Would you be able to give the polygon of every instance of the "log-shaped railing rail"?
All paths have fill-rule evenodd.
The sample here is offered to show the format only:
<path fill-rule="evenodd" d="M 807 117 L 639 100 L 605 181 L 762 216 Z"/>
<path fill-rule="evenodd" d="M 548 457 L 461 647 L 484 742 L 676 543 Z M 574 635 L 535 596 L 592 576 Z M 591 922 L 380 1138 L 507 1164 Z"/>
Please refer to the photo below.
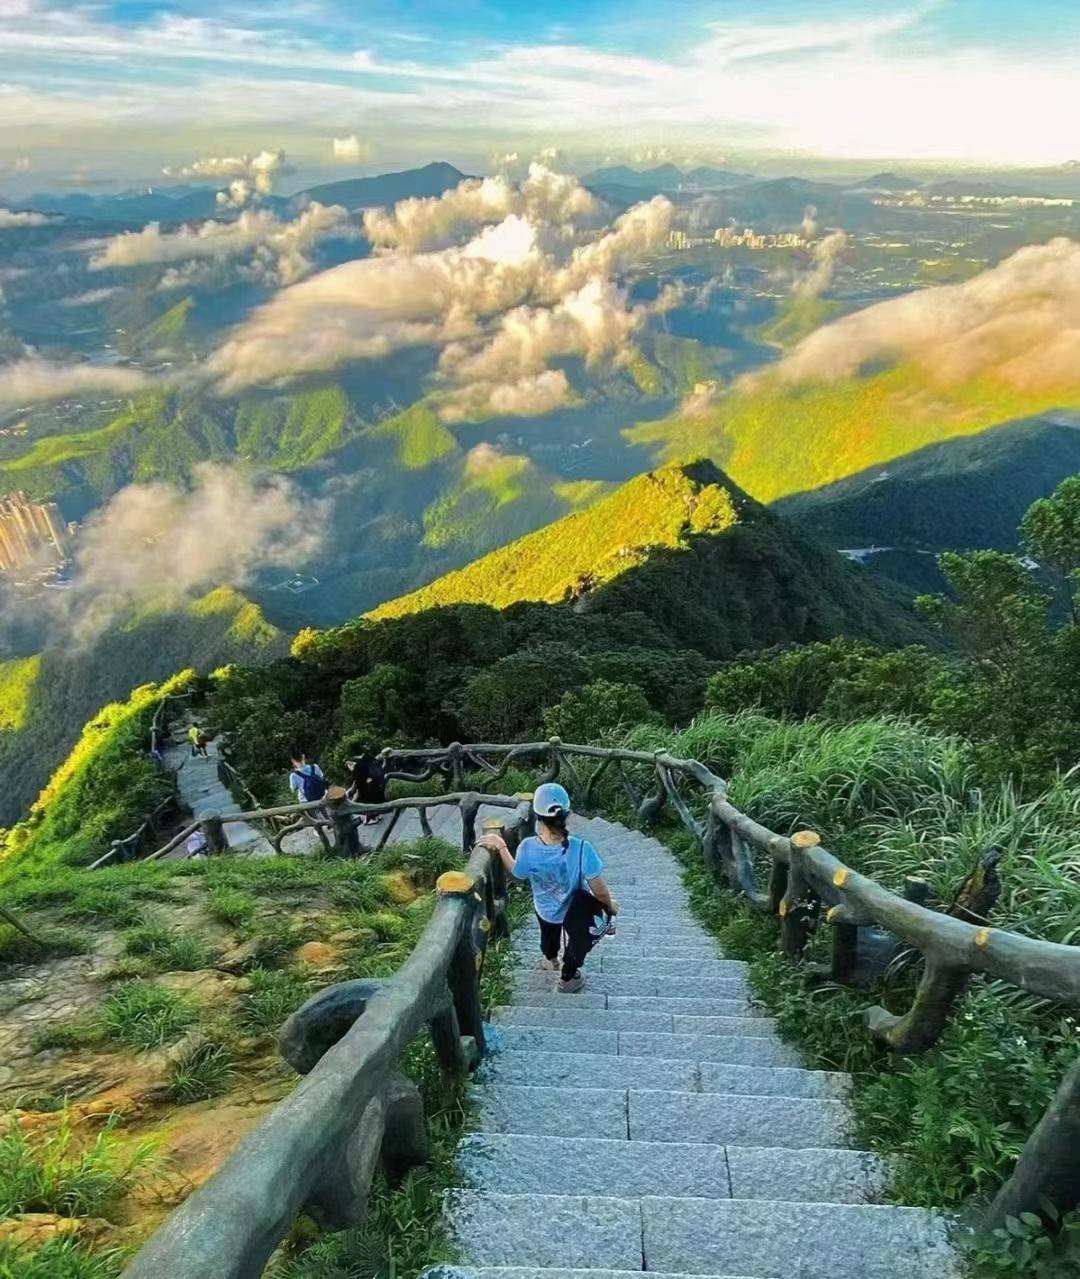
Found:
<path fill-rule="evenodd" d="M 565 744 L 556 738 L 534 743 L 465 745 L 382 753 L 390 777 L 417 783 L 439 777 L 454 787 L 450 792 L 363 805 L 348 801 L 342 788 L 333 786 L 321 801 L 252 810 L 202 822 L 211 852 L 223 852 L 222 823 L 305 819 L 331 834 L 337 855 L 362 856 L 357 827 L 363 814 L 391 813 L 379 839 L 381 848 L 401 811 L 416 809 L 427 832 L 427 810 L 447 803 L 461 807 L 463 848 L 472 849 L 479 806 L 517 808 L 523 797 L 465 791 L 466 776 L 479 774 L 490 787 L 516 765 L 532 764 L 543 780 L 572 779 L 579 808 L 594 804 L 600 780 L 613 771 L 640 824 L 652 822 L 669 803 L 719 882 L 780 920 L 780 947 L 793 962 L 802 963 L 811 932 L 824 923 L 834 936 L 828 975 L 841 984 L 858 982 L 863 955 L 886 933 L 924 960 L 924 971 L 911 1008 L 901 1017 L 875 1006 L 863 1015 L 868 1031 L 896 1052 L 921 1052 L 935 1043 L 970 975 L 985 974 L 1048 1000 L 1080 1006 L 1080 949 L 995 929 L 982 919 L 993 896 L 991 857 L 977 891 L 947 913 L 926 906 L 927 885 L 911 880 L 901 897 L 854 870 L 823 848 L 816 832 L 775 833 L 729 803 L 727 783 L 706 764 L 667 753 Z M 322 1209 L 327 1222 L 355 1219 L 355 1190 L 346 1189 L 344 1208 L 334 1199 L 333 1182 L 366 1186 L 382 1134 L 416 1129 L 400 1117 L 400 1084 L 384 1095 L 393 1059 L 426 1020 L 444 1062 L 468 1063 L 484 1046 L 475 1006 L 458 992 L 468 966 L 449 918 L 447 882 L 441 881 L 439 906 L 416 952 L 390 984 L 348 983 L 325 991 L 293 1016 L 283 1032 L 282 1049 L 301 1072 L 320 1062 L 294 1096 L 280 1106 L 145 1248 L 127 1274 L 133 1279 L 166 1273 L 184 1279 L 208 1272 L 232 1279 L 256 1275 L 302 1203 Z M 988 1215 L 991 1226 L 1020 1211 L 1039 1212 L 1047 1198 L 1064 1211 L 1080 1202 L 1080 1069 L 1077 1065 L 1068 1075 Z M 474 851 L 460 885 L 461 901 L 473 901 L 493 930 L 505 891 L 486 852 Z M 456 1031 L 445 997 L 439 1014 L 430 1000 L 448 983 L 453 996 Z M 200 825 L 195 823 L 154 855 L 163 856 Z M 359 1122 L 377 1097 L 379 1121 Z M 341 1046 L 321 1055 L 364 1012 Z M 433 974 L 438 953 L 443 985 Z"/>
<path fill-rule="evenodd" d="M 118 864 L 137 859 L 149 848 L 154 847 L 160 838 L 166 816 L 177 808 L 175 783 L 171 792 L 144 819 L 133 833 L 121 839 L 112 840 L 107 851 L 87 867 L 94 870 L 108 864 Z M 168 734 L 165 718 L 169 703 L 186 699 L 189 693 L 165 694 L 157 703 L 148 731 L 148 754 L 160 767 L 163 748 L 167 742 Z"/>
<path fill-rule="evenodd" d="M 528 822 L 528 811 L 515 796 L 458 795 L 463 817 L 463 847 L 471 851 L 464 871 L 448 872 L 437 881 L 434 913 L 409 959 L 391 979 L 341 982 L 317 993 L 285 1022 L 278 1039 L 282 1053 L 305 1079 L 236 1148 L 210 1179 L 174 1212 L 125 1269 L 125 1279 L 250 1279 L 261 1274 L 270 1255 L 303 1210 L 333 1230 L 357 1225 L 363 1218 L 372 1177 L 380 1164 L 392 1178 L 425 1160 L 427 1151 L 422 1103 L 415 1085 L 393 1072 L 401 1053 L 427 1025 L 438 1059 L 447 1074 L 460 1074 L 475 1065 L 485 1050 L 479 971 L 488 942 L 506 935 L 506 880 L 501 861 L 474 845 L 476 815 L 482 803 L 518 812 L 504 832 L 513 847 Z"/>
<path fill-rule="evenodd" d="M 702 763 L 659 753 L 567 744 L 554 737 L 546 742 L 515 744 L 462 744 L 405 752 L 382 752 L 389 776 L 417 781 L 441 774 L 458 782 L 471 769 L 494 783 L 514 765 L 541 759 L 546 781 L 565 773 L 573 777 L 583 808 L 594 802 L 598 781 L 613 767 L 640 823 L 648 823 L 668 804 L 696 841 L 715 877 L 757 909 L 780 917 L 781 949 L 792 961 L 801 963 L 812 932 L 822 921 L 832 929 L 832 955 L 826 974 L 837 983 L 856 984 L 882 930 L 922 958 L 923 972 L 911 1007 L 901 1016 L 875 1005 L 863 1013 L 867 1031 L 896 1052 L 922 1052 L 934 1045 L 947 1025 L 953 1008 L 972 974 L 983 974 L 1043 999 L 1080 1007 L 1080 948 L 1032 938 L 991 926 L 983 917 L 996 896 L 995 849 L 968 886 L 976 890 L 947 913 L 926 906 L 927 885 L 910 880 L 902 897 L 852 869 L 822 846 L 818 833 L 804 830 L 783 836 L 761 825 L 729 803 L 726 782 Z M 990 1225 L 997 1226 L 1022 1211 L 1041 1212 L 1044 1197 L 1064 1210 L 1080 1204 L 1080 1062 L 1066 1076 L 1050 1109 L 1032 1136 L 1014 1174 L 990 1208 Z M 640 788 L 627 774 L 627 765 L 645 765 L 655 777 L 655 789 Z M 679 787 L 688 780 L 700 788 L 699 817 Z M 767 884 L 760 883 L 755 856 L 768 870 Z M 592 772 L 584 778 L 577 764 L 595 760 Z"/>

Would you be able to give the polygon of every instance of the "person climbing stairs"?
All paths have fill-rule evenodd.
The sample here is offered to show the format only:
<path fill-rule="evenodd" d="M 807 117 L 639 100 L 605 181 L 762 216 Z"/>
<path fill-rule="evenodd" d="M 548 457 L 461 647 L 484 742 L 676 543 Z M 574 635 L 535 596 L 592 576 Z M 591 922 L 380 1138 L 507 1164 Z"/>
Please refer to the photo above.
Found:
<path fill-rule="evenodd" d="M 924 1209 L 887 1204 L 889 1161 L 853 1147 L 849 1076 L 806 1069 L 750 998 L 745 964 L 728 960 L 691 913 L 677 864 L 659 841 L 600 818 L 578 818 L 573 829 L 595 844 L 621 906 L 616 937 L 604 939 L 590 957 L 585 989 L 571 996 L 555 990 L 555 975 L 540 968 L 535 929 L 527 924 L 511 942 L 517 959 L 511 1003 L 492 1010 L 491 1052 L 474 1079 L 475 1127 L 458 1148 L 459 1188 L 449 1192 L 445 1211 L 463 1262 L 436 1271 L 444 1279 L 618 1279 L 622 1271 L 748 1279 L 952 1279 L 960 1273 L 945 1217 Z"/>

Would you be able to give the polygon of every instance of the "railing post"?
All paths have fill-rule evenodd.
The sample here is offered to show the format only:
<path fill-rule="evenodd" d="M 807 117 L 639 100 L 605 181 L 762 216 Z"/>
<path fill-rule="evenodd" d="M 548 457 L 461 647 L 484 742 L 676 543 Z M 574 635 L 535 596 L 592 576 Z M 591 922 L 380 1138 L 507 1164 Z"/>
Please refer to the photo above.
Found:
<path fill-rule="evenodd" d="M 479 985 L 479 972 L 482 961 L 482 951 L 475 946 L 473 922 L 477 908 L 483 901 L 470 875 L 463 872 L 445 872 L 436 882 L 436 891 L 439 896 L 461 897 L 466 903 L 465 922 L 448 968 L 447 979 L 457 1023 L 457 1030 L 467 1062 L 471 1066 L 483 1056 L 486 1046 L 483 1027 L 482 1004 Z"/>
<path fill-rule="evenodd" d="M 352 858 L 358 856 L 361 850 L 361 844 L 355 818 L 345 809 L 346 791 L 344 787 L 337 785 L 329 788 L 325 797 L 325 804 L 333 823 L 335 835 L 335 843 L 339 856 Z"/>
<path fill-rule="evenodd" d="M 451 774 L 451 791 L 460 791 L 463 784 L 463 748 L 461 742 L 452 742 L 448 748 L 448 757 Z"/>
<path fill-rule="evenodd" d="M 806 947 L 815 911 L 816 899 L 812 892 L 802 861 L 804 850 L 820 845 L 820 837 L 816 832 L 805 830 L 795 833 L 790 839 L 790 858 L 785 892 L 779 906 L 779 913 L 782 921 L 781 932 L 781 944 L 783 953 L 793 960 L 800 959 Z"/>
<path fill-rule="evenodd" d="M 989 1230 L 1004 1227 L 1007 1217 L 1019 1217 L 1025 1211 L 1045 1216 L 1045 1203 L 1049 1201 L 1061 1214 L 1070 1211 L 1080 1203 L 1080 1058 L 1067 1071 L 1051 1103 L 1028 1139 L 1011 1177 L 992 1202 L 986 1226 Z"/>
<path fill-rule="evenodd" d="M 224 833 L 222 820 L 220 816 L 212 815 L 200 821 L 200 828 L 206 841 L 208 855 L 220 854 L 226 852 L 228 847 Z"/>
<path fill-rule="evenodd" d="M 549 739 L 548 768 L 541 780 L 542 784 L 553 782 L 557 780 L 560 772 L 560 758 L 561 738 L 554 736 Z"/>
<path fill-rule="evenodd" d="M 490 860 L 490 869 L 486 881 L 485 897 L 486 917 L 480 924 L 482 930 L 487 922 L 488 940 L 494 940 L 510 935 L 507 919 L 507 891 L 506 872 L 501 858 L 493 853 Z M 500 818 L 493 817 L 485 820 L 483 824 L 484 835 L 495 834 L 506 840 L 506 831 L 504 823 Z"/>

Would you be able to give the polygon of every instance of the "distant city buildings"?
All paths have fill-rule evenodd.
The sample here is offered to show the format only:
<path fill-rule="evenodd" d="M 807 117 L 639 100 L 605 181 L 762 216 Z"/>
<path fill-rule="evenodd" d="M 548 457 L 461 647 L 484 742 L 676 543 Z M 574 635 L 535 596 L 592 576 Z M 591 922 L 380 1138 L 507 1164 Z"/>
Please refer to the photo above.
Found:
<path fill-rule="evenodd" d="M 712 237 L 693 237 L 681 230 L 671 230 L 666 244 L 669 250 L 682 251 L 707 245 L 727 248 L 738 247 L 756 250 L 782 248 L 806 248 L 807 239 L 798 232 L 763 233 L 748 227 L 739 230 L 729 227 L 716 228 Z"/>
<path fill-rule="evenodd" d="M 30 502 L 22 491 L 0 497 L 0 572 L 63 562 L 69 558 L 72 548 L 71 532 L 54 503 L 38 504 Z"/>

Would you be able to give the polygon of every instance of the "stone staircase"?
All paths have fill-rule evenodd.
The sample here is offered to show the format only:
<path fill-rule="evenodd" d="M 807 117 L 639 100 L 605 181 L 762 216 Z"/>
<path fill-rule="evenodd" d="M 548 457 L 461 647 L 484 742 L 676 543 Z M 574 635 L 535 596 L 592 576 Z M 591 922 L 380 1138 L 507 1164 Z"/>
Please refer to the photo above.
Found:
<path fill-rule="evenodd" d="M 589 958 L 585 991 L 571 996 L 554 992 L 555 975 L 539 971 L 536 929 L 528 923 L 512 941 L 517 957 L 513 1002 L 492 1012 L 492 1050 L 474 1083 L 477 1130 L 464 1138 L 459 1151 L 460 1189 L 450 1192 L 445 1209 L 465 1263 L 439 1269 L 449 1279 L 617 1279 L 625 1272 L 721 1276 L 733 1279 L 953 1279 L 959 1272 L 944 1219 L 926 1210 L 883 1205 L 890 1174 L 886 1161 L 852 1147 L 848 1076 L 807 1070 L 749 999 L 744 964 L 727 960 L 691 914 L 675 861 L 659 842 L 601 819 L 576 819 L 572 828 L 596 844 L 620 907 L 616 937 L 605 939 Z"/>

